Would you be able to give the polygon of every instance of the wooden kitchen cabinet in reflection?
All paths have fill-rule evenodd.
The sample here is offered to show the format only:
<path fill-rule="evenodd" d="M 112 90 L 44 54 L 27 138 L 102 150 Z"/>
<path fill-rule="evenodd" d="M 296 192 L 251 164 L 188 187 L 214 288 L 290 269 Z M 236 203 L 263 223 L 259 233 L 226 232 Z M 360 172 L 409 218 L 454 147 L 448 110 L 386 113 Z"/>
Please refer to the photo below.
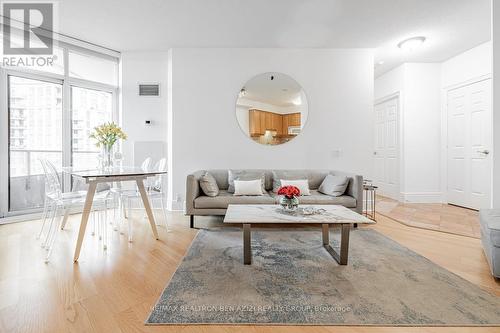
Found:
<path fill-rule="evenodd" d="M 300 113 L 281 114 L 257 109 L 251 109 L 249 112 L 249 132 L 252 137 L 256 137 L 264 135 L 266 130 L 275 131 L 277 137 L 289 137 L 289 127 L 301 127 L 301 117 Z"/>

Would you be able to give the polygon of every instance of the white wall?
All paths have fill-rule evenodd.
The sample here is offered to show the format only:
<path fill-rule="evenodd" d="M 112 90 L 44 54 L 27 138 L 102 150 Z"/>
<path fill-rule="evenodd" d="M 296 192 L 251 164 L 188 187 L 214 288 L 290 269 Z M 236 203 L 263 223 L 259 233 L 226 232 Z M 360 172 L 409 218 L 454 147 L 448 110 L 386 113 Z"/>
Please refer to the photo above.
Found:
<path fill-rule="evenodd" d="M 440 183 L 440 172 L 441 112 L 440 108 L 441 78 L 441 64 L 417 63 L 406 63 L 386 73 L 375 80 L 375 102 L 391 95 L 399 94 L 400 112 L 399 118 L 400 132 L 400 196 L 403 201 L 412 202 L 440 202 L 442 196 Z"/>
<path fill-rule="evenodd" d="M 406 76 L 405 81 L 403 125 L 404 139 L 404 166 L 405 170 L 404 179 L 403 197 L 405 201 L 416 202 L 441 202 L 442 196 L 440 185 L 441 115 L 440 91 L 441 83 L 441 69 L 440 64 L 419 63 L 410 63 L 405 65 Z"/>
<path fill-rule="evenodd" d="M 128 139 L 123 143 L 124 165 L 134 165 L 133 152 L 133 146 L 135 141 L 161 141 L 165 143 L 165 150 L 162 155 L 166 156 L 167 122 L 167 102 L 168 98 L 167 79 L 167 65 L 168 57 L 166 52 L 124 52 L 122 55 L 122 90 L 121 94 L 122 116 L 121 122 L 124 130 L 128 135 Z M 138 83 L 160 83 L 160 97 L 147 97 L 138 95 Z M 150 120 L 154 123 L 149 126 L 144 125 L 145 120 Z M 158 155 L 158 152 L 151 152 L 152 155 Z"/>
<path fill-rule="evenodd" d="M 491 41 L 482 44 L 447 60 L 442 63 L 442 88 L 447 87 L 468 81 L 475 78 L 481 77 L 485 75 L 491 74 L 492 68 L 492 42 Z"/>
<path fill-rule="evenodd" d="M 398 93 L 402 93 L 404 89 L 405 77 L 405 66 L 401 65 L 384 74 L 380 76 L 375 79 L 374 91 L 374 95 L 375 101 L 379 100 L 391 95 Z"/>
<path fill-rule="evenodd" d="M 493 121 L 492 120 L 493 128 L 493 185 L 492 206 L 497 209 L 500 208 L 500 5 L 498 1 L 492 0 L 492 31 L 493 49 L 491 54 L 493 59 L 492 69 L 493 75 Z"/>
<path fill-rule="evenodd" d="M 169 101 L 169 117 L 172 121 L 169 136 L 169 160 L 173 161 L 169 174 L 169 198 L 175 198 L 178 193 L 184 201 L 186 175 L 195 170 L 215 168 L 327 168 L 351 171 L 365 175 L 371 174 L 371 165 L 373 129 L 373 51 L 367 49 L 174 49 L 170 52 L 172 92 Z M 302 134 L 288 143 L 278 146 L 262 146 L 247 138 L 240 129 L 235 116 L 235 105 L 237 94 L 246 81 L 257 74 L 270 71 L 282 72 L 291 76 L 305 89 L 308 98 L 309 116 Z M 182 209 L 182 202 L 175 202 L 173 208 Z M 334 150 L 342 150 L 340 156 L 335 157 Z"/>

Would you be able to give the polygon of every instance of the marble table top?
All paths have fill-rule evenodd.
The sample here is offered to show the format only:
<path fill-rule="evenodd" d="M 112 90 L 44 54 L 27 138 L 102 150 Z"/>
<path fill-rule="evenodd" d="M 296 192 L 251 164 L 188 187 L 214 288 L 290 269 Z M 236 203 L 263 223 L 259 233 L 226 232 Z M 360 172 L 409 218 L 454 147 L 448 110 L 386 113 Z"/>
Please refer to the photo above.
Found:
<path fill-rule="evenodd" d="M 256 223 L 290 223 L 333 224 L 351 223 L 368 224 L 373 224 L 375 222 L 345 207 L 338 205 L 300 205 L 298 211 L 294 212 L 286 212 L 278 205 L 237 205 L 229 204 L 223 223 L 243 223 L 247 224 Z M 309 207 L 320 210 L 320 213 L 309 215 L 303 214 L 303 209 Z"/>

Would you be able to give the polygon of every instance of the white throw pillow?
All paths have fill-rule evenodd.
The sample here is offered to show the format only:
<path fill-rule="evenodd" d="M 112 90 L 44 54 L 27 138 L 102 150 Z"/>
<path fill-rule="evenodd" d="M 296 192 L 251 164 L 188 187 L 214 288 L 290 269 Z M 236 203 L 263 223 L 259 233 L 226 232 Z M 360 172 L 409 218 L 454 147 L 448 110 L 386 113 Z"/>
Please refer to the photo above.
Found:
<path fill-rule="evenodd" d="M 234 180 L 234 186 L 235 190 L 234 195 L 237 196 L 254 196 L 263 195 L 262 188 L 262 183 L 261 179 L 257 179 L 255 180 Z"/>
<path fill-rule="evenodd" d="M 306 196 L 310 195 L 309 187 L 307 179 L 299 180 L 289 180 L 281 179 L 280 182 L 281 186 L 294 186 L 298 188 L 300 190 L 301 196 Z"/>

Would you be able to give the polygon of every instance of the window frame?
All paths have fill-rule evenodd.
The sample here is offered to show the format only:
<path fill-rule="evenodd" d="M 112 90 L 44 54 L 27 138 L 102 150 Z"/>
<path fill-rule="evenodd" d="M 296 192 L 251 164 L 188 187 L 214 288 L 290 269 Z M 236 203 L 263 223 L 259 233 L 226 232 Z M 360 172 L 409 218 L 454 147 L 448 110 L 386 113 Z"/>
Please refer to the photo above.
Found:
<path fill-rule="evenodd" d="M 58 42 L 63 51 L 64 61 L 64 75 L 25 68 L 6 68 L 0 67 L 0 172 L 0 218 L 41 212 L 41 208 L 35 208 L 18 211 L 9 212 L 9 172 L 10 168 L 9 143 L 10 138 L 9 125 L 9 118 L 10 114 L 9 105 L 9 76 L 13 76 L 54 83 L 62 84 L 62 166 L 70 166 L 72 157 L 72 112 L 71 87 L 76 87 L 107 92 L 112 94 L 112 120 L 119 124 L 121 120 L 119 109 L 120 61 L 120 57 L 101 53 L 63 42 Z M 69 76 L 69 52 L 71 51 L 86 54 L 90 56 L 99 57 L 109 60 L 116 61 L 117 67 L 117 86 L 78 78 L 73 78 Z M 71 186 L 69 175 L 65 175 L 63 183 L 64 191 L 69 191 Z"/>

